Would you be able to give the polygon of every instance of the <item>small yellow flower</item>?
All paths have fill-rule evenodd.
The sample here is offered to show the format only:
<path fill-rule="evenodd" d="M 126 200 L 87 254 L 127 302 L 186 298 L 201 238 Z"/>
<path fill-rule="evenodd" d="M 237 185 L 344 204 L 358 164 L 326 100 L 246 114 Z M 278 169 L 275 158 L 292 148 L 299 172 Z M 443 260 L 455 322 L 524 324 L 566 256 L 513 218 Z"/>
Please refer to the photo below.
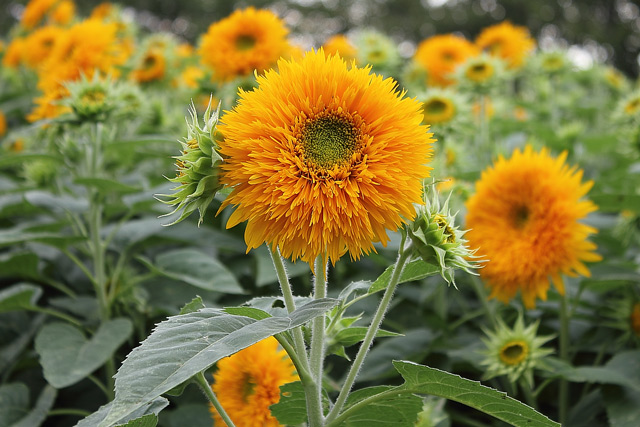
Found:
<path fill-rule="evenodd" d="M 284 350 L 278 348 L 278 343 L 275 338 L 270 337 L 217 362 L 218 369 L 214 374 L 214 383 L 212 387 L 218 398 L 221 405 L 235 425 L 249 427 L 276 427 L 281 426 L 276 418 L 272 416 L 269 407 L 280 401 L 280 386 L 299 380 L 293 364 Z M 226 425 L 212 404 L 210 408 L 216 426 Z"/>
<path fill-rule="evenodd" d="M 505 60 L 509 68 L 514 69 L 520 68 L 526 58 L 535 47 L 535 41 L 531 38 L 527 27 L 515 26 L 506 20 L 505 22 L 485 28 L 478 36 L 476 40 L 476 45 L 481 49 L 488 52 L 491 55 L 496 56 Z"/>

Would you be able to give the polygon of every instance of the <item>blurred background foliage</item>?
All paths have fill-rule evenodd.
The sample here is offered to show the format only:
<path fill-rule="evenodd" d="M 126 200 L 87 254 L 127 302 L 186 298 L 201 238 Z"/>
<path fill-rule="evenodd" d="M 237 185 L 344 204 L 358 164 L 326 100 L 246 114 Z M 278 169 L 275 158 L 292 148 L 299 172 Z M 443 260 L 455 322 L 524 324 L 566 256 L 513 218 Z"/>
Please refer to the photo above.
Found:
<path fill-rule="evenodd" d="M 331 35 L 365 27 L 373 27 L 391 36 L 398 44 L 402 55 L 408 57 L 412 55 L 418 42 L 434 34 L 457 32 L 472 40 L 484 28 L 506 19 L 515 24 L 528 27 L 542 48 L 568 47 L 575 60 L 584 65 L 590 65 L 591 61 L 610 63 L 634 78 L 638 77 L 640 42 L 640 2 L 628 0 L 431 0 L 248 0 L 240 1 L 218 0 L 126 0 L 130 18 L 151 31 L 170 31 L 193 43 L 197 43 L 198 36 L 204 33 L 210 24 L 230 14 L 232 10 L 248 6 L 267 7 L 283 18 L 292 31 L 294 41 L 306 48 L 320 45 Z M 1 0 L 0 28 L 9 28 L 20 14 L 26 1 Z M 78 3 L 79 14 L 86 16 L 101 0 L 85 0 Z"/>

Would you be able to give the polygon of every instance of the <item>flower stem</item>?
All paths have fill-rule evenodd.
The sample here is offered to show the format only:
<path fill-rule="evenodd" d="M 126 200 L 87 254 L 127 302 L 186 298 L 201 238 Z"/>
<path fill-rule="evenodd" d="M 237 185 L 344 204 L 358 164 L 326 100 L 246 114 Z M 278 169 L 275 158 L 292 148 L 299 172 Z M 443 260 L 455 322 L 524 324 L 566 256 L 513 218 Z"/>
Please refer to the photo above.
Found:
<path fill-rule="evenodd" d="M 560 323 L 559 348 L 560 358 L 565 362 L 570 363 L 569 356 L 569 316 L 566 295 L 562 294 L 560 297 Z M 567 420 L 568 404 L 568 381 L 564 378 L 560 380 L 559 389 L 559 416 L 561 425 L 565 425 Z"/>
<path fill-rule="evenodd" d="M 309 423 L 310 427 L 318 427 L 324 425 L 324 416 L 322 410 L 322 389 L 323 367 L 325 352 L 324 344 L 325 338 L 325 321 L 326 317 L 324 314 L 317 317 L 312 320 L 312 331 L 309 363 L 312 375 L 315 381 L 315 392 L 313 396 L 313 403 L 308 401 L 309 419 Z M 315 276 L 314 285 L 314 299 L 319 299 L 326 298 L 327 292 L 327 273 L 328 261 L 324 254 L 317 257 L 314 264 L 314 272 Z"/>
<path fill-rule="evenodd" d="M 404 247 L 404 238 L 403 240 L 395 266 L 387 287 L 362 343 L 344 382 L 334 406 L 327 416 L 327 422 L 330 423 L 339 416 L 371 345 L 381 325 L 384 316 L 390 304 L 394 292 L 400 278 L 401 273 L 406 263 L 409 259 L 413 251 L 411 245 Z"/>
<path fill-rule="evenodd" d="M 199 372 L 195 377 L 195 381 L 200 387 L 217 411 L 220 416 L 228 427 L 235 427 L 235 425 L 230 418 L 218 400 L 210 385 L 206 380 L 203 372 Z"/>

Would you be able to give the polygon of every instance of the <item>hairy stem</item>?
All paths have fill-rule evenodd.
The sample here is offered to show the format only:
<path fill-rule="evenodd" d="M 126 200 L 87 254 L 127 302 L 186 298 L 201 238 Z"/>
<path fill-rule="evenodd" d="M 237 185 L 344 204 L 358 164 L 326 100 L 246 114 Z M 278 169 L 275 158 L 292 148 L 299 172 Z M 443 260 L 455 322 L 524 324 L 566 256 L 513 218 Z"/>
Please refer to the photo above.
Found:
<path fill-rule="evenodd" d="M 204 393 L 218 412 L 218 413 L 228 427 L 235 427 L 235 425 L 230 418 L 218 400 L 210 385 L 206 380 L 203 372 L 199 372 L 194 378 L 196 383 L 198 384 Z"/>

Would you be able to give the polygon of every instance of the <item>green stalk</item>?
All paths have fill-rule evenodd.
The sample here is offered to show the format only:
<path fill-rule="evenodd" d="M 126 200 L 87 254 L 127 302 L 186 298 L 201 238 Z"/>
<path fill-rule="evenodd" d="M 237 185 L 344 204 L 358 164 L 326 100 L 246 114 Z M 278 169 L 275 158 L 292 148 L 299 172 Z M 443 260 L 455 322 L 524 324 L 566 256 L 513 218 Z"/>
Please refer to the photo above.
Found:
<path fill-rule="evenodd" d="M 311 373 L 315 381 L 315 392 L 313 396 L 313 402 L 310 402 L 308 397 L 309 423 L 310 427 L 319 427 L 324 425 L 324 416 L 322 410 L 322 389 L 323 367 L 325 352 L 324 344 L 325 338 L 325 323 L 326 315 L 322 314 L 312 320 L 312 330 L 309 362 Z M 316 258 L 314 265 L 314 272 L 315 276 L 314 285 L 314 299 L 319 299 L 326 298 L 327 294 L 327 263 L 324 259 L 325 255 L 321 255 Z"/>
<path fill-rule="evenodd" d="M 203 372 L 199 372 L 194 378 L 196 383 L 198 384 L 207 397 L 218 412 L 218 413 L 228 427 L 235 427 L 235 425 L 230 418 L 218 400 L 210 385 L 206 380 Z"/>
<path fill-rule="evenodd" d="M 327 422 L 330 423 L 338 417 L 344 405 L 361 367 L 375 337 L 381 325 L 384 316 L 390 304 L 391 300 L 400 278 L 402 270 L 412 254 L 412 246 L 404 247 L 404 237 L 397 260 L 391 277 L 382 299 L 368 329 L 364 339 L 349 371 L 334 406 L 327 416 Z"/>
<path fill-rule="evenodd" d="M 283 347 L 289 354 L 296 367 L 305 391 L 306 403 L 310 421 L 311 425 L 321 426 L 323 416 L 321 402 L 321 383 L 322 377 L 316 377 L 313 375 L 307 354 L 303 333 L 301 327 L 297 327 L 292 330 L 294 342 L 294 348 L 290 349 L 285 346 L 279 338 L 279 341 Z M 296 309 L 292 289 L 283 260 L 278 248 L 275 249 L 268 247 L 281 289 L 287 311 L 290 313 Z"/>
<path fill-rule="evenodd" d="M 567 304 L 566 295 L 560 295 L 560 323 L 559 348 L 560 358 L 567 363 L 571 363 L 569 359 L 569 316 Z M 563 426 L 566 424 L 568 409 L 568 381 L 564 378 L 560 380 L 559 389 L 559 414 L 560 422 Z"/>
<path fill-rule="evenodd" d="M 489 321 L 494 329 L 498 326 L 496 318 L 497 317 L 493 314 L 495 310 L 491 310 L 484 286 L 480 279 L 475 275 L 470 275 L 473 288 L 476 294 L 482 305 L 485 316 Z"/>

